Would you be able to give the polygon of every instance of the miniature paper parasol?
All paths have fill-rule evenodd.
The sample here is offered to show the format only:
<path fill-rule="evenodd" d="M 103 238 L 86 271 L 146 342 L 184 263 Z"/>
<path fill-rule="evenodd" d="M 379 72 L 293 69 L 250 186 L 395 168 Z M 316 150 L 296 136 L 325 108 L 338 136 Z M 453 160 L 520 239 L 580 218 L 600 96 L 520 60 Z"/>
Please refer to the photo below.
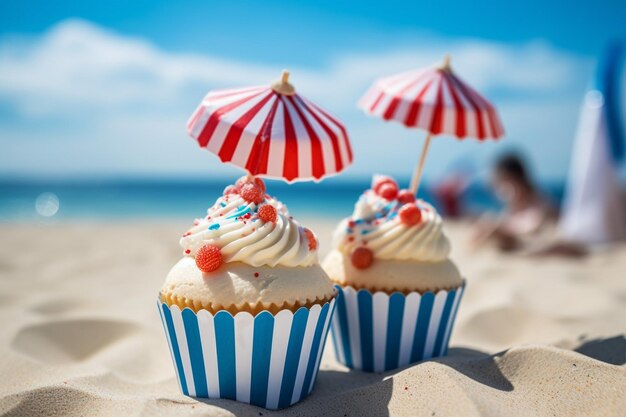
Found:
<path fill-rule="evenodd" d="M 378 80 L 359 102 L 359 106 L 367 113 L 381 117 L 385 120 L 399 121 L 408 127 L 417 127 L 426 130 L 427 134 L 418 165 L 411 182 L 411 190 L 417 194 L 426 156 L 432 136 L 440 134 L 449 134 L 461 139 L 470 136 L 480 140 L 500 138 L 504 133 L 502 124 L 494 106 L 454 74 L 450 66 L 449 57 L 446 57 L 442 66 L 407 72 Z"/>
<path fill-rule="evenodd" d="M 284 71 L 280 80 L 269 86 L 213 91 L 208 93 L 190 119 L 187 126 L 188 132 L 200 145 L 218 156 L 222 162 L 230 162 L 248 171 L 250 175 L 281 179 L 291 182 L 298 180 L 318 180 L 329 175 L 337 174 L 351 164 L 353 156 L 345 126 L 327 112 L 295 92 L 294 88 L 288 81 L 289 73 Z"/>

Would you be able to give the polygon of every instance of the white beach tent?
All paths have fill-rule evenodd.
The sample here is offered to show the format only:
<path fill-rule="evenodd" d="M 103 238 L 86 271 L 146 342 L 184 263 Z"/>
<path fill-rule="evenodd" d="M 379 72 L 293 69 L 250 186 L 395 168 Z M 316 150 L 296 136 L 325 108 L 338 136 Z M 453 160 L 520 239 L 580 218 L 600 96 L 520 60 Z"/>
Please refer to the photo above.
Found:
<path fill-rule="evenodd" d="M 619 109 L 620 93 L 618 82 L 620 77 L 619 66 L 621 51 L 620 45 L 614 44 L 609 49 L 604 59 L 598 67 L 594 88 L 587 93 L 582 107 L 577 135 L 573 150 L 569 176 L 564 200 L 560 226 L 561 235 L 565 239 L 587 244 L 602 244 L 626 239 L 626 202 L 623 188 L 618 175 L 618 167 L 624 156 L 624 138 L 621 131 L 621 114 Z"/>

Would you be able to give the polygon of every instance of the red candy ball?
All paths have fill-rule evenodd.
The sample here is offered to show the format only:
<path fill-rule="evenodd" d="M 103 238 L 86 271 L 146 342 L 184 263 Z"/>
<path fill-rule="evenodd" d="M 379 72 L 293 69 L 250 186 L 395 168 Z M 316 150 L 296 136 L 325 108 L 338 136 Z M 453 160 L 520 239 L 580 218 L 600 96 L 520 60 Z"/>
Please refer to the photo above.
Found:
<path fill-rule="evenodd" d="M 238 189 L 234 185 L 230 185 L 224 188 L 223 195 L 225 196 L 231 194 L 236 194 L 238 193 Z"/>
<path fill-rule="evenodd" d="M 403 205 L 400 209 L 398 213 L 399 218 L 402 223 L 408 226 L 412 226 L 420 223 L 422 218 L 421 211 L 415 203 L 410 203 Z"/>
<path fill-rule="evenodd" d="M 304 228 L 304 232 L 307 238 L 308 242 L 308 246 L 309 250 L 316 250 L 317 248 L 317 240 L 314 234 L 310 229 L 306 228 Z"/>
<path fill-rule="evenodd" d="M 202 271 L 206 273 L 214 271 L 218 269 L 222 265 L 223 261 L 221 252 L 220 248 L 214 245 L 204 245 L 200 249 L 196 255 L 196 264 L 198 268 Z"/>
<path fill-rule="evenodd" d="M 408 203 L 412 203 L 415 201 L 415 197 L 413 193 L 409 190 L 404 189 L 399 192 L 397 198 L 400 203 L 404 204 Z"/>
<path fill-rule="evenodd" d="M 264 194 L 266 191 L 266 187 L 262 179 L 257 177 L 243 176 L 238 179 L 235 184 L 235 188 L 238 190 L 242 189 L 244 185 L 249 184 L 253 184 L 260 188 Z"/>
<path fill-rule="evenodd" d="M 361 246 L 357 248 L 352 252 L 351 257 L 351 261 L 354 267 L 358 269 L 366 269 L 370 267 L 374 261 L 374 257 L 373 253 L 369 248 Z"/>
<path fill-rule="evenodd" d="M 398 187 L 397 184 L 393 178 L 387 176 L 379 175 L 375 175 L 373 179 L 372 185 L 372 189 L 375 193 L 380 195 L 380 190 L 383 185 L 389 184 L 394 185 L 397 191 Z"/>
<path fill-rule="evenodd" d="M 241 176 L 243 177 L 238 178 L 236 182 L 235 181 L 235 186 L 237 189 L 241 189 L 243 186 L 249 182 L 249 177 L 247 176 Z"/>
<path fill-rule="evenodd" d="M 258 186 L 262 191 L 265 195 L 266 191 L 266 187 L 263 180 L 261 178 L 255 177 L 254 178 L 254 184 Z"/>
<path fill-rule="evenodd" d="M 258 214 L 259 218 L 265 222 L 270 222 L 275 223 L 277 219 L 277 213 L 276 208 L 268 204 L 266 204 L 259 207 Z"/>
<path fill-rule="evenodd" d="M 383 198 L 387 200 L 394 200 L 398 194 L 398 189 L 395 183 L 385 183 L 378 188 L 378 194 Z"/>
<path fill-rule="evenodd" d="M 251 183 L 246 183 L 241 189 L 240 194 L 247 202 L 252 203 L 258 204 L 264 201 L 264 193 L 262 189 L 256 185 Z"/>

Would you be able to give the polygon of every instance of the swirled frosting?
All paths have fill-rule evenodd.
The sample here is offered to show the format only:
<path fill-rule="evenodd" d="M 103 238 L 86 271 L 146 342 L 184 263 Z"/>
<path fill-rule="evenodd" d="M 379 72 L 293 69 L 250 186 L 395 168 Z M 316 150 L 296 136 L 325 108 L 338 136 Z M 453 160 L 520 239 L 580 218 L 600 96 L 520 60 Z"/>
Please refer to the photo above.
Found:
<path fill-rule="evenodd" d="M 415 201 L 421 212 L 421 221 L 416 225 L 408 225 L 403 223 L 398 215 L 402 203 L 395 199 L 388 200 L 378 195 L 372 190 L 368 190 L 359 197 L 352 216 L 343 220 L 339 225 L 334 234 L 334 247 L 339 251 L 347 255 L 353 252 L 357 247 L 364 246 L 372 251 L 374 258 L 392 260 L 410 260 L 426 262 L 437 262 L 447 260 L 450 250 L 450 244 L 443 230 L 441 217 L 431 205 L 421 200 Z"/>
<path fill-rule="evenodd" d="M 248 202 L 241 195 L 232 193 L 218 198 L 214 205 L 208 209 L 207 214 L 204 218 L 195 220 L 191 229 L 184 234 L 180 241 L 186 256 L 195 258 L 198 251 L 201 247 L 208 244 L 218 246 L 224 262 L 240 262 L 257 267 L 262 265 L 273 267 L 279 265 L 290 267 L 307 267 L 318 263 L 317 240 L 312 232 L 302 226 L 290 216 L 285 205 L 277 200 L 266 195 L 261 203 Z M 258 212 L 261 205 L 272 205 L 276 210 L 276 221 L 263 221 Z"/>

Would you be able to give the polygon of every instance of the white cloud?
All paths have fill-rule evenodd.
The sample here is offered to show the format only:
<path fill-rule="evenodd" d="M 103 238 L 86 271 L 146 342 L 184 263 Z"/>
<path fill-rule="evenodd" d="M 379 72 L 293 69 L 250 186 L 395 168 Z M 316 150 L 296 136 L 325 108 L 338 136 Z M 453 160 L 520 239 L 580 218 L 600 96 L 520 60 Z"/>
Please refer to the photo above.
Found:
<path fill-rule="evenodd" d="M 218 174 L 232 175 L 233 169 L 223 170 L 214 158 L 196 148 L 190 139 L 185 138 L 185 120 L 209 88 L 264 84 L 277 77 L 282 67 L 211 56 L 166 52 L 145 41 L 116 34 L 84 21 L 69 20 L 61 23 L 40 37 L 26 41 L 10 37 L 0 38 L 0 103 L 4 102 L 12 114 L 9 120 L 0 118 L 0 145 L 9 151 L 0 153 L 0 169 L 5 174 L 30 175 L 203 175 L 210 170 Z M 355 107 L 355 102 L 376 77 L 431 64 L 447 52 L 453 56 L 453 65 L 461 76 L 495 101 L 501 111 L 509 136 L 506 142 L 527 147 L 543 176 L 563 176 L 568 158 L 551 158 L 539 144 L 551 141 L 550 149 L 566 152 L 575 128 L 579 98 L 590 75 L 591 64 L 589 59 L 566 54 L 540 42 L 511 46 L 474 40 L 452 41 L 442 39 L 406 48 L 359 54 L 347 53 L 329 60 L 319 68 L 291 67 L 293 81 L 299 91 L 339 116 L 349 126 L 357 157 L 352 175 L 368 175 L 373 169 L 407 175 L 416 159 L 422 134 L 365 117 Z M 440 175 L 453 160 L 473 154 L 479 163 L 484 162 L 500 147 L 443 139 L 433 147 L 426 174 Z M 379 157 L 380 153 L 388 153 L 384 162 Z"/>

